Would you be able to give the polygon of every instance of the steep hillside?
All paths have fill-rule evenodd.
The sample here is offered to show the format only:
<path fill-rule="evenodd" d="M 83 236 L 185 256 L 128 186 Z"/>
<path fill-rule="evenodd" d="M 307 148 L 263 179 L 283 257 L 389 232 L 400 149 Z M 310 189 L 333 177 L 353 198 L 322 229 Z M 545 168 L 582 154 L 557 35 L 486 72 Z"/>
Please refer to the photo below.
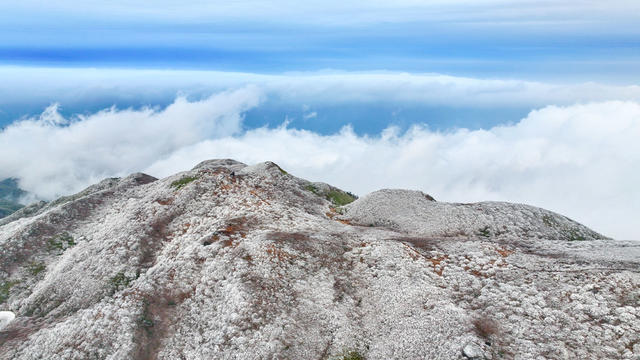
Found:
<path fill-rule="evenodd" d="M 455 359 L 610 358 L 637 359 L 640 354 L 640 244 L 612 241 L 560 215 L 530 206 L 501 203 L 451 204 L 437 202 L 424 193 L 399 190 L 381 190 L 344 205 L 356 198 L 332 186 L 296 178 L 271 162 L 248 166 L 232 160 L 212 160 L 200 164 L 193 169 L 161 180 L 139 173 L 120 179 L 108 179 L 76 195 L 30 206 L 0 221 L 0 312 L 0 324 L 7 323 L 0 333 L 0 359 L 338 359 Z"/>

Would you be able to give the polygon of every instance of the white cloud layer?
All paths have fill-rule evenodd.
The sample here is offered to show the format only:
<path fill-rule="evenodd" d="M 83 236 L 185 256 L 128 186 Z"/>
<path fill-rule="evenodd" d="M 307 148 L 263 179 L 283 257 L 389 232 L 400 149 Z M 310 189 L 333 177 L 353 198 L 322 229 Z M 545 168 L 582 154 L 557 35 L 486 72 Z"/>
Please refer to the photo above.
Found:
<path fill-rule="evenodd" d="M 246 87 L 239 90 L 221 93 L 201 101 L 192 102 L 179 98 L 165 109 L 109 110 L 65 120 L 52 106 L 38 118 L 17 122 L 0 132 L 0 178 L 18 177 L 23 188 L 45 198 L 71 193 L 108 176 L 121 176 L 138 170 L 160 177 L 190 168 L 200 161 L 212 158 L 232 158 L 249 163 L 272 160 L 291 173 L 311 180 L 328 182 L 361 195 L 380 188 L 400 188 L 421 189 L 444 201 L 502 200 L 528 203 L 563 213 L 609 236 L 640 239 L 637 218 L 640 213 L 640 141 L 640 102 L 611 101 L 565 106 L 545 106 L 515 124 L 474 131 L 463 129 L 443 133 L 416 126 L 404 134 L 390 128 L 376 137 L 357 136 L 347 126 L 340 133 L 325 135 L 282 127 L 240 131 L 243 112 L 259 103 L 264 95 L 255 87 Z"/>
<path fill-rule="evenodd" d="M 46 199 L 75 192 L 106 177 L 123 175 L 142 170 L 156 159 L 165 157 L 185 147 L 203 140 L 234 135 L 241 130 L 242 112 L 257 105 L 260 100 L 260 93 L 254 88 L 249 87 L 237 91 L 220 93 L 198 102 L 190 102 L 179 96 L 175 102 L 162 110 L 146 108 L 138 110 L 118 110 L 114 108 L 104 110 L 91 115 L 81 115 L 71 119 L 65 119 L 57 112 L 57 105 L 52 105 L 37 118 L 28 119 L 12 124 L 0 133 L 0 147 L 2 154 L 0 161 L 0 178 L 18 177 L 21 188 Z"/>
<path fill-rule="evenodd" d="M 634 83 L 630 85 L 610 85 L 592 82 L 580 83 L 553 83 L 512 79 L 484 79 L 427 73 L 379 72 L 345 72 L 329 71 L 290 73 L 270 75 L 250 73 L 209 71 L 69 68 L 38 68 L 7 66 L 0 66 L 0 107 L 16 103 L 40 101 L 57 101 L 63 105 L 81 99 L 84 103 L 100 98 L 116 96 L 123 101 L 131 101 L 144 95 L 148 99 L 158 99 L 181 92 L 188 95 L 255 86 L 272 100 L 296 104 L 323 104 L 391 102 L 397 104 L 409 103 L 426 105 L 464 107 L 540 107 L 548 105 L 568 105 L 576 103 L 613 100 L 640 101 L 640 87 Z"/>

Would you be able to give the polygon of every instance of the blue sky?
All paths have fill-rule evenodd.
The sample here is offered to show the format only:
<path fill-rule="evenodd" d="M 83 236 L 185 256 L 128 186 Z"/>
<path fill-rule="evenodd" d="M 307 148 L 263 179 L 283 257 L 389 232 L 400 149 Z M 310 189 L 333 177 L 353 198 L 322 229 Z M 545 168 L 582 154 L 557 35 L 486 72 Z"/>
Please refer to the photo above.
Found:
<path fill-rule="evenodd" d="M 558 83 L 600 82 L 607 84 L 633 85 L 640 81 L 640 5 L 632 1 L 616 0 L 603 4 L 597 1 L 500 1 L 496 0 L 460 1 L 424 1 L 404 0 L 391 3 L 382 1 L 311 1 L 307 2 L 250 0 L 223 2 L 193 0 L 140 2 L 116 1 L 71 1 L 7 0 L 0 3 L 0 66 L 59 68 L 138 69 L 217 71 L 263 74 L 328 71 L 433 73 L 484 79 L 512 79 Z M 419 121 L 437 129 L 466 126 L 474 129 L 521 119 L 534 105 L 473 107 L 396 103 L 375 103 L 365 108 L 357 104 L 323 104 L 319 117 L 322 121 L 304 122 L 298 105 L 267 102 L 260 110 L 247 113 L 247 126 L 274 125 L 288 118 L 292 125 L 326 133 L 335 131 L 345 124 L 345 114 L 358 133 L 377 133 L 389 124 L 405 128 Z M 193 84 L 167 84 L 162 94 L 139 91 L 137 95 L 124 98 L 116 91 L 88 92 L 67 100 L 57 92 L 49 95 L 0 98 L 0 127 L 21 117 L 37 114 L 52 102 L 61 102 L 61 112 L 68 115 L 101 109 L 115 104 L 120 107 L 167 106 L 179 91 L 202 96 L 212 89 L 194 89 Z M 14 84 L 5 81 L 4 90 L 11 95 L 14 91 Z M 77 86 L 96 86 L 88 81 Z"/>
<path fill-rule="evenodd" d="M 274 160 L 291 172 L 315 180 L 329 182 L 360 194 L 386 186 L 419 189 L 447 201 L 503 200 L 529 203 L 558 211 L 615 237 L 640 239 L 635 220 L 639 212 L 640 152 L 636 140 L 640 131 L 640 2 L 628 0 L 597 1 L 593 0 L 540 1 L 520 0 L 409 0 L 295 1 L 291 0 L 189 1 L 3 0 L 0 7 L 0 178 L 13 177 L 36 198 L 50 199 L 77 191 L 103 178 L 141 170 L 161 177 L 187 168 L 206 158 L 229 157 L 248 162 Z"/>
<path fill-rule="evenodd" d="M 263 1 L 209 2 L 191 0 L 182 2 L 164 1 L 156 2 L 89 1 L 80 3 L 65 0 L 52 2 L 30 1 L 4 1 L 0 7 L 0 59 L 3 63 L 35 66 L 197 69 L 267 73 L 329 69 L 358 71 L 377 70 L 442 73 L 466 76 L 495 77 L 515 77 L 523 79 L 599 80 L 622 82 L 637 81 L 640 39 L 637 24 L 640 8 L 635 2 L 615 0 L 602 5 L 594 1 L 537 2 L 523 1 L 426 2 L 422 1 L 399 1 L 395 6 L 380 2 L 321 2 Z"/>

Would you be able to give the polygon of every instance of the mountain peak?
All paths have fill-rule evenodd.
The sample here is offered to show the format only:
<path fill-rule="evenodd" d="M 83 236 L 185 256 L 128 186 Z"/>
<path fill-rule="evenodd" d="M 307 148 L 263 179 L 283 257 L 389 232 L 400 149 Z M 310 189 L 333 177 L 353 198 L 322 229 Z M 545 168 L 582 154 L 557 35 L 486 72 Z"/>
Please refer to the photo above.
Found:
<path fill-rule="evenodd" d="M 0 331 L 1 359 L 65 356 L 70 359 L 343 358 L 353 354 L 368 359 L 494 357 L 504 354 L 526 358 L 562 356 L 608 358 L 637 351 L 634 339 L 640 314 L 633 310 L 639 306 L 638 244 L 612 241 L 561 215 L 530 206 L 496 202 L 458 204 L 439 202 L 419 191 L 381 190 L 359 198 L 330 185 L 297 178 L 270 161 L 249 166 L 229 159 L 203 161 L 193 169 L 161 179 L 142 174 L 106 180 L 75 195 L 63 198 L 0 224 L 0 311 L 11 312 Z"/>

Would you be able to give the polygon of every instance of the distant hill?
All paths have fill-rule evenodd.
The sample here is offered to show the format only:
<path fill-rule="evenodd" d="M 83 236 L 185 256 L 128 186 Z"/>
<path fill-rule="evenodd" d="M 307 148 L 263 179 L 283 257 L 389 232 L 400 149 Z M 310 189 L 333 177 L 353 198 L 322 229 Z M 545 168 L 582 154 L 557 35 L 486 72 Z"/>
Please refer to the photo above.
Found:
<path fill-rule="evenodd" d="M 0 181 L 0 218 L 4 217 L 18 210 L 23 207 L 18 201 L 20 197 L 26 194 L 26 192 L 19 188 L 16 179 L 8 178 Z"/>

